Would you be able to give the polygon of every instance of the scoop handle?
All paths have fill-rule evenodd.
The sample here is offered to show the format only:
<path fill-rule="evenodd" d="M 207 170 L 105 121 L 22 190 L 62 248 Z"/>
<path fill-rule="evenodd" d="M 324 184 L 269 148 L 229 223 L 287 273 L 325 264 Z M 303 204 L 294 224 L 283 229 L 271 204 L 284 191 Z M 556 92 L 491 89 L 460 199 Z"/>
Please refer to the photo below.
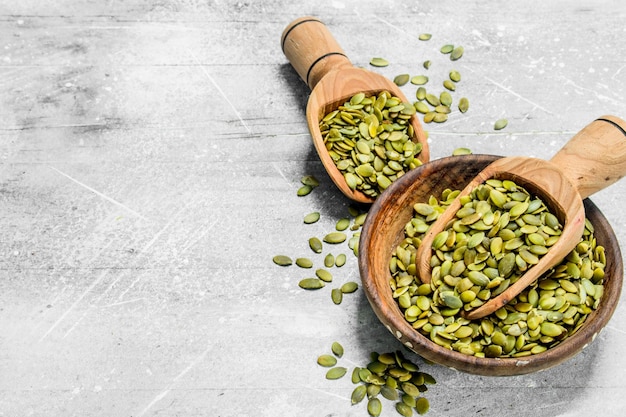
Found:
<path fill-rule="evenodd" d="M 302 17 L 293 21 L 284 29 L 281 39 L 282 50 L 300 77 L 312 90 L 319 81 L 329 72 L 334 70 L 353 66 L 343 50 L 334 38 L 324 23 L 314 17 Z"/>
<path fill-rule="evenodd" d="M 607 187 L 622 178 L 626 173 L 626 121 L 614 116 L 602 116 L 593 121 L 574 136 L 550 161 L 559 167 L 576 188 L 583 199 Z"/>

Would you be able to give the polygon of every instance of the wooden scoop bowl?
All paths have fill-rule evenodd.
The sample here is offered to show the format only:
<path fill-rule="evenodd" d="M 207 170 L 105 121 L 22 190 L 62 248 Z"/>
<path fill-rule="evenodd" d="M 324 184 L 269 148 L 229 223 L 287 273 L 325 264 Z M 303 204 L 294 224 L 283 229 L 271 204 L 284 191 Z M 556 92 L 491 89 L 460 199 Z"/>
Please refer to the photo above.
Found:
<path fill-rule="evenodd" d="M 479 185 L 492 178 L 499 179 L 508 179 L 527 189 L 532 195 L 542 198 L 553 214 L 557 216 L 563 226 L 562 234 L 558 240 L 540 260 L 526 271 L 518 280 L 497 296 L 492 298 L 476 309 L 462 312 L 467 319 L 477 319 L 490 314 L 502 307 L 547 271 L 560 262 L 576 247 L 584 231 L 585 212 L 583 204 L 583 199 L 619 180 L 626 174 L 626 122 L 614 116 L 604 116 L 591 123 L 577 134 L 549 161 L 525 157 L 511 157 L 499 159 L 488 166 L 469 182 L 460 194 L 428 230 L 416 254 L 416 264 L 420 280 L 425 283 L 431 282 L 431 262 L 433 238 L 440 232 L 445 229 L 461 206 L 459 198 L 469 194 Z"/>
<path fill-rule="evenodd" d="M 444 189 L 462 190 L 490 164 L 502 158 L 498 156 L 473 154 L 469 155 L 440 158 L 410 171 L 396 181 L 378 197 L 369 210 L 361 235 L 358 260 L 363 289 L 374 312 L 383 325 L 404 345 L 429 361 L 465 372 L 482 375 L 496 376 L 528 374 L 556 366 L 573 357 L 591 343 L 610 320 L 620 301 L 624 270 L 623 260 L 617 238 L 608 221 L 588 197 L 584 201 L 586 216 L 594 226 L 597 244 L 605 247 L 607 262 L 605 267 L 604 292 L 598 309 L 592 312 L 578 331 L 555 346 L 542 353 L 522 358 L 481 358 L 467 355 L 439 346 L 411 326 L 400 309 L 389 284 L 391 277 L 389 266 L 393 252 L 405 237 L 404 228 L 413 216 L 413 204 L 427 201 L 431 195 L 441 195 Z M 612 152 L 607 151 L 606 157 L 610 161 Z M 568 152 L 577 152 L 575 147 Z M 586 174 L 581 166 L 581 174 Z"/>
<path fill-rule="evenodd" d="M 312 90 L 307 103 L 306 116 L 310 133 L 317 152 L 326 170 L 334 183 L 348 198 L 361 203 L 372 203 L 374 199 L 357 190 L 351 189 L 347 184 L 343 175 L 336 166 L 325 146 L 319 127 L 320 120 L 328 113 L 335 110 L 357 93 L 361 92 L 367 95 L 375 95 L 382 91 L 387 91 L 405 102 L 409 102 L 396 84 L 382 75 L 360 68 L 354 67 L 325 25 L 319 19 L 312 17 L 302 17 L 291 22 L 284 30 L 281 38 L 282 50 L 300 77 Z M 412 140 L 423 144 L 419 159 L 424 163 L 429 161 L 429 151 L 426 136 L 415 114 L 410 121 L 415 133 Z"/>

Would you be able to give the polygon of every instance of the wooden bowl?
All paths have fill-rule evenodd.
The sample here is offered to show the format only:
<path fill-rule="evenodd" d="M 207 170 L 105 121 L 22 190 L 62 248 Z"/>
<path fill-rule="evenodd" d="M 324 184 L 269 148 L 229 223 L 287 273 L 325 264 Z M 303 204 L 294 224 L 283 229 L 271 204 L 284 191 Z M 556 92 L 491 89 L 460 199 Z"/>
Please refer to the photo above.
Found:
<path fill-rule="evenodd" d="M 542 353 L 522 358 L 478 358 L 447 349 L 436 344 L 413 328 L 405 319 L 392 293 L 389 283 L 390 277 L 389 264 L 393 250 L 404 237 L 404 227 L 413 215 L 413 205 L 418 202 L 426 202 L 430 195 L 440 195 L 445 188 L 461 189 L 489 164 L 502 157 L 489 155 L 467 155 L 443 158 L 428 163 L 409 172 L 394 182 L 385 192 L 380 195 L 370 209 L 362 231 L 359 246 L 359 267 L 365 293 L 376 315 L 389 331 L 407 347 L 427 360 L 468 373 L 493 376 L 520 375 L 546 369 L 560 364 L 578 353 L 591 342 L 610 319 L 619 301 L 623 278 L 623 268 L 621 252 L 614 232 L 606 219 L 595 205 L 588 199 L 584 200 L 586 215 L 594 226 L 597 243 L 605 247 L 607 262 L 605 269 L 604 292 L 599 308 L 591 313 L 584 324 L 577 332 L 554 347 Z"/>

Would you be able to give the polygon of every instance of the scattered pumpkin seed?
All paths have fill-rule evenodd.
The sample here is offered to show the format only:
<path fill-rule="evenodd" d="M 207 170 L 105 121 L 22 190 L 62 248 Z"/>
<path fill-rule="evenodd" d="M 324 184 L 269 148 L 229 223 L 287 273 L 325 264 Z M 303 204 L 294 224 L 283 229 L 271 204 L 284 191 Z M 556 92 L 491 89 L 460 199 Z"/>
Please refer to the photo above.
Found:
<path fill-rule="evenodd" d="M 315 237 L 313 237 L 309 239 L 309 245 L 312 250 L 316 253 L 321 253 L 322 251 L 322 243 L 319 238 Z"/>
<path fill-rule="evenodd" d="M 313 262 L 311 259 L 307 258 L 297 258 L 295 262 L 297 266 L 301 267 L 302 268 L 310 268 L 313 266 Z"/>
<path fill-rule="evenodd" d="M 339 379 L 343 377 L 346 373 L 347 372 L 347 368 L 338 366 L 327 371 L 326 375 L 326 379 L 333 380 Z"/>
<path fill-rule="evenodd" d="M 329 283 L 327 282 L 332 282 L 333 278 L 332 274 L 328 271 L 324 269 L 317 269 L 316 272 L 316 276 L 323 281 Z"/>
<path fill-rule="evenodd" d="M 351 221 L 347 218 L 343 218 L 338 220 L 335 227 L 337 231 L 343 231 L 347 229 L 350 225 Z"/>
<path fill-rule="evenodd" d="M 327 354 L 323 354 L 318 357 L 317 362 L 320 366 L 327 367 L 332 367 L 336 365 L 337 361 L 336 357 Z"/>
<path fill-rule="evenodd" d="M 278 265 L 281 266 L 289 266 L 293 264 L 293 262 L 291 258 L 285 255 L 277 255 L 273 257 L 273 262 Z"/>
<path fill-rule="evenodd" d="M 344 242 L 347 238 L 346 234 L 342 232 L 331 232 L 324 236 L 324 239 L 323 237 L 324 242 L 332 244 L 336 244 Z"/>
<path fill-rule="evenodd" d="M 388 59 L 387 61 L 386 59 L 379 57 L 375 57 L 370 60 L 370 65 L 377 67 L 385 67 L 389 65 Z"/>
<path fill-rule="evenodd" d="M 423 75 L 418 75 L 411 78 L 411 83 L 415 85 L 423 85 L 427 83 L 429 79 L 428 78 L 427 76 Z"/>
<path fill-rule="evenodd" d="M 329 253 L 325 256 L 324 261 L 324 263 L 325 267 L 330 268 L 334 265 L 335 265 L 335 256 L 330 253 Z"/>
<path fill-rule="evenodd" d="M 367 391 L 367 386 L 365 385 L 358 385 L 353 391 L 351 395 L 351 404 L 354 405 L 359 403 L 365 398 Z"/>
<path fill-rule="evenodd" d="M 425 99 L 426 97 L 427 92 L 425 88 L 423 87 L 419 87 L 416 91 L 416 99 L 420 101 Z"/>
<path fill-rule="evenodd" d="M 454 45 L 450 44 L 445 44 L 447 45 L 442 46 L 440 50 L 441 53 L 446 54 L 451 54 L 454 49 Z"/>
<path fill-rule="evenodd" d="M 340 267 L 344 266 L 347 260 L 347 258 L 345 254 L 339 254 L 335 259 L 335 266 Z"/>
<path fill-rule="evenodd" d="M 415 405 L 416 410 L 419 415 L 423 415 L 427 413 L 429 411 L 430 405 L 428 399 L 425 397 L 418 397 L 416 401 L 416 407 Z"/>
<path fill-rule="evenodd" d="M 432 36 L 430 33 L 423 33 L 419 35 L 419 40 L 424 41 L 430 40 Z"/>
<path fill-rule="evenodd" d="M 314 188 L 318 186 L 319 186 L 319 182 L 317 178 L 315 176 L 311 175 L 306 175 L 301 178 L 301 182 L 303 185 L 307 185 Z"/>
<path fill-rule="evenodd" d="M 310 194 L 314 187 L 312 187 L 309 185 L 304 185 L 299 188 L 298 187 L 297 194 L 298 196 L 302 197 L 307 195 Z"/>
<path fill-rule="evenodd" d="M 464 48 L 461 46 L 457 46 L 459 47 L 454 48 L 452 52 L 451 51 L 450 59 L 453 61 L 455 61 L 461 58 L 464 52 Z"/>
<path fill-rule="evenodd" d="M 464 97 L 459 100 L 458 107 L 459 111 L 463 113 L 467 112 L 467 111 L 469 108 L 469 102 L 467 98 L 465 97 Z"/>
<path fill-rule="evenodd" d="M 508 124 L 508 120 L 503 118 L 496 121 L 494 125 L 494 130 L 501 130 L 505 128 Z"/>
<path fill-rule="evenodd" d="M 393 81 L 394 81 L 395 84 L 399 86 L 403 86 L 407 84 L 408 83 L 410 79 L 410 75 L 408 74 L 400 74 L 395 77 Z"/>
<path fill-rule="evenodd" d="M 381 414 L 382 408 L 382 404 L 381 402 L 378 398 L 374 397 L 368 400 L 367 410 L 371 417 L 377 417 Z"/>
<path fill-rule="evenodd" d="M 454 150 L 452 154 L 453 156 L 466 155 L 472 154 L 471 150 L 468 148 L 460 147 L 462 148 L 457 148 Z"/>
<path fill-rule="evenodd" d="M 324 287 L 324 282 L 317 278 L 305 278 L 300 281 L 298 285 L 302 288 L 308 290 L 314 290 L 319 289 Z"/>
<path fill-rule="evenodd" d="M 331 298 L 334 304 L 338 305 L 341 304 L 343 298 L 343 294 L 340 288 L 333 288 L 331 291 Z"/>
<path fill-rule="evenodd" d="M 429 60 L 427 60 L 423 62 L 423 66 L 425 69 L 429 69 L 431 64 L 431 61 Z"/>
<path fill-rule="evenodd" d="M 335 355 L 338 357 L 342 357 L 344 353 L 344 349 L 342 345 L 338 342 L 332 342 L 331 349 L 334 355 Z"/>
<path fill-rule="evenodd" d="M 358 289 L 358 285 L 357 283 L 353 281 L 351 281 L 344 283 L 341 287 L 341 292 L 345 294 L 354 292 Z"/>
<path fill-rule="evenodd" d="M 444 80 L 443 82 L 443 86 L 447 89 L 451 91 L 455 91 L 456 90 L 456 86 L 455 83 L 450 80 Z"/>
<path fill-rule="evenodd" d="M 450 80 L 454 82 L 458 82 L 461 81 L 461 73 L 456 70 L 452 70 L 451 72 L 450 70 L 449 76 Z"/>
<path fill-rule="evenodd" d="M 304 218 L 304 223 L 307 224 L 312 224 L 317 222 L 320 218 L 320 213 L 318 212 L 314 212 L 307 214 Z"/>

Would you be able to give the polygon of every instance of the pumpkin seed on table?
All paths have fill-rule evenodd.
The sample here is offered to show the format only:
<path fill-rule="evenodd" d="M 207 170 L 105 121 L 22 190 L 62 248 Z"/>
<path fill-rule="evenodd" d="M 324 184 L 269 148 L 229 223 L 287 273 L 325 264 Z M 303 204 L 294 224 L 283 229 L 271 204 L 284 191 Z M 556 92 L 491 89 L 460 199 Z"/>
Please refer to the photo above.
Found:
<path fill-rule="evenodd" d="M 317 269 L 315 273 L 318 278 L 323 281 L 328 283 L 332 282 L 333 278 L 332 274 L 328 271 L 324 269 Z"/>
<path fill-rule="evenodd" d="M 426 97 L 427 92 L 425 88 L 423 87 L 419 87 L 416 91 L 416 99 L 420 101 L 425 99 Z"/>
<path fill-rule="evenodd" d="M 314 187 L 313 187 L 309 185 L 304 185 L 297 189 L 297 196 L 298 196 L 302 197 L 307 195 L 310 194 Z"/>
<path fill-rule="evenodd" d="M 455 83 L 450 80 L 444 80 L 443 83 L 443 85 L 447 90 L 454 91 L 456 90 L 456 87 Z"/>
<path fill-rule="evenodd" d="M 423 62 L 423 66 L 425 69 L 429 69 L 431 65 L 431 61 L 429 60 L 427 60 Z"/>
<path fill-rule="evenodd" d="M 347 238 L 346 234 L 342 232 L 331 232 L 326 235 L 323 237 L 324 242 L 332 244 L 338 244 L 344 242 Z"/>
<path fill-rule="evenodd" d="M 341 304 L 343 297 L 343 293 L 340 288 L 333 288 L 331 291 L 331 300 L 332 300 L 334 304 L 338 305 Z"/>
<path fill-rule="evenodd" d="M 370 65 L 377 67 L 385 67 L 389 65 L 388 59 L 387 61 L 386 59 L 379 57 L 375 57 L 370 60 Z"/>
<path fill-rule="evenodd" d="M 337 360 L 334 356 L 327 354 L 323 354 L 318 357 L 317 362 L 320 366 L 327 367 L 332 367 L 336 365 L 337 364 Z"/>
<path fill-rule="evenodd" d="M 411 83 L 415 85 L 422 85 L 426 84 L 429 80 L 429 78 L 427 76 L 423 75 L 418 75 L 411 78 Z"/>
<path fill-rule="evenodd" d="M 450 70 L 449 76 L 450 80 L 454 82 L 458 82 L 461 81 L 461 73 L 456 70 L 452 70 L 451 72 Z"/>
<path fill-rule="evenodd" d="M 301 183 L 304 185 L 310 186 L 310 187 L 314 188 L 320 185 L 318 180 L 315 176 L 311 175 L 306 175 L 301 178 Z"/>
<path fill-rule="evenodd" d="M 418 414 L 422 415 L 426 414 L 429 410 L 430 406 L 428 399 L 425 397 L 420 397 L 416 399 L 416 404 L 415 408 Z"/>
<path fill-rule="evenodd" d="M 464 48 L 461 46 L 457 46 L 459 47 L 455 47 L 451 52 L 450 59 L 453 61 L 455 61 L 461 58 L 464 52 Z"/>
<path fill-rule="evenodd" d="M 508 124 L 508 120 L 504 118 L 497 120 L 494 124 L 494 130 L 501 130 L 505 128 Z"/>
<path fill-rule="evenodd" d="M 453 156 L 466 155 L 472 154 L 471 150 L 469 148 L 459 147 L 461 148 L 456 148 L 452 153 Z"/>
<path fill-rule="evenodd" d="M 340 357 L 342 357 L 344 353 L 344 349 L 342 345 L 338 342 L 334 341 L 331 346 L 331 350 L 335 356 Z"/>
<path fill-rule="evenodd" d="M 467 112 L 467 111 L 469 108 L 469 102 L 467 98 L 464 97 L 459 100 L 458 107 L 459 111 L 463 113 Z"/>
<path fill-rule="evenodd" d="M 358 285 L 356 282 L 351 281 L 344 283 L 341 287 L 341 292 L 345 294 L 354 292 L 358 289 Z"/>
<path fill-rule="evenodd" d="M 335 266 L 340 267 L 344 266 L 347 260 L 347 258 L 345 254 L 339 254 L 335 259 Z"/>
<path fill-rule="evenodd" d="M 367 386 L 365 385 L 358 385 L 353 391 L 351 395 L 351 404 L 354 405 L 359 403 L 365 398 L 367 391 Z"/>
<path fill-rule="evenodd" d="M 334 380 L 342 378 L 346 373 L 347 372 L 347 368 L 338 366 L 328 370 L 326 374 L 326 378 L 330 380 Z"/>
<path fill-rule="evenodd" d="M 320 213 L 318 212 L 313 212 L 306 215 L 303 220 L 305 224 L 312 224 L 317 222 L 320 218 Z"/>
<path fill-rule="evenodd" d="M 410 75 L 408 74 L 401 74 L 394 77 L 394 83 L 399 86 L 403 86 L 407 84 L 408 83 L 410 79 Z"/>
<path fill-rule="evenodd" d="M 440 48 L 440 52 L 444 54 L 451 54 L 454 49 L 454 45 L 450 44 L 445 44 L 447 45 L 444 45 Z"/>
<path fill-rule="evenodd" d="M 291 258 L 285 255 L 277 255 L 273 257 L 273 262 L 278 265 L 281 266 L 289 266 L 293 264 L 293 262 Z"/>
<path fill-rule="evenodd" d="M 418 39 L 422 41 L 427 41 L 431 39 L 432 35 L 429 33 L 423 33 L 419 35 Z"/>
<path fill-rule="evenodd" d="M 325 286 L 324 282 L 317 278 L 305 278 L 300 281 L 298 285 L 303 289 L 310 290 L 314 290 L 323 288 Z"/>
<path fill-rule="evenodd" d="M 335 265 L 335 257 L 330 253 L 329 253 L 325 256 L 324 261 L 324 263 L 325 267 L 330 268 L 334 265 Z"/>
<path fill-rule="evenodd" d="M 311 259 L 307 258 L 297 258 L 295 262 L 297 266 L 298 266 L 302 268 L 312 268 L 313 264 L 313 262 Z"/>
<path fill-rule="evenodd" d="M 335 227 L 337 231 L 343 231 L 347 229 L 350 225 L 351 221 L 347 218 L 343 218 L 338 220 Z"/>
<path fill-rule="evenodd" d="M 368 402 L 367 409 L 369 414 L 373 417 L 377 417 L 381 414 L 382 410 L 382 404 L 381 402 L 378 398 L 374 397 L 368 400 Z"/>
<path fill-rule="evenodd" d="M 309 239 L 309 245 L 312 250 L 316 253 L 321 253 L 323 245 L 319 238 L 315 237 L 313 237 Z"/>

